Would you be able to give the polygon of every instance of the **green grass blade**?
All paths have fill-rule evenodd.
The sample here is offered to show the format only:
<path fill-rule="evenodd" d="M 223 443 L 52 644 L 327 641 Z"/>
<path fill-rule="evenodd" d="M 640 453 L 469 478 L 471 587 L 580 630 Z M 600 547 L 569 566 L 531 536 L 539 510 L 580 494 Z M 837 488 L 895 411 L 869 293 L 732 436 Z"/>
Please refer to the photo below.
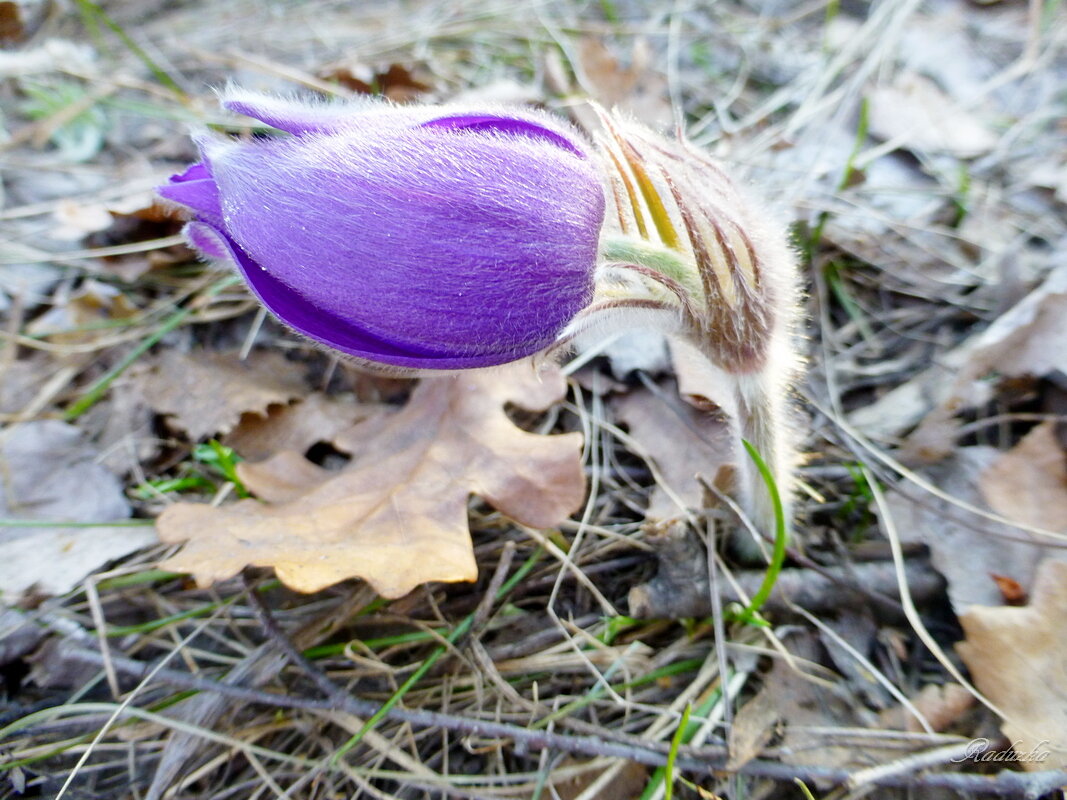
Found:
<path fill-rule="evenodd" d="M 101 23 L 116 34 L 129 51 L 143 63 L 158 81 L 184 100 L 186 93 L 172 77 L 149 56 L 126 32 L 121 26 L 117 23 L 102 9 L 100 5 L 92 0 L 75 0 L 83 19 L 92 34 L 99 35 L 99 27 Z"/>
<path fill-rule="evenodd" d="M 672 800 L 673 796 L 674 772 L 674 767 L 679 748 L 688 728 L 689 719 L 691 712 L 691 705 L 687 704 L 678 727 L 672 739 L 667 761 L 664 770 L 665 800 Z"/>
<path fill-rule="evenodd" d="M 747 606 L 741 613 L 741 617 L 755 621 L 760 610 L 772 592 L 785 561 L 788 536 L 783 505 L 777 484 L 771 471 L 761 455 L 751 443 L 746 440 L 742 440 L 744 447 L 756 466 L 770 493 L 775 520 L 775 535 L 771 561 L 760 587 Z"/>
<path fill-rule="evenodd" d="M 669 799 L 672 795 L 674 778 L 673 769 L 678 750 L 682 744 L 689 744 L 701 728 L 700 722 L 690 722 L 691 707 L 687 706 L 679 725 L 673 737 L 666 765 L 655 770 L 641 795 L 639 800 L 650 800 L 656 793 L 660 786 L 664 785 L 665 797 Z M 698 717 L 706 717 L 720 700 L 722 696 L 722 689 L 717 689 L 709 695 L 707 699 L 699 705 L 696 711 Z"/>

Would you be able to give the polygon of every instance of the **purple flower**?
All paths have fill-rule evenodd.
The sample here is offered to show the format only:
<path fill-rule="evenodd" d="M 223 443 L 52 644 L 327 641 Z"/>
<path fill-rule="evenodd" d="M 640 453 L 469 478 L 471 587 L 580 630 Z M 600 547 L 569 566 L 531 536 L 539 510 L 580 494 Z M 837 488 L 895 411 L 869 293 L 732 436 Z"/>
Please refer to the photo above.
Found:
<path fill-rule="evenodd" d="M 337 350 L 371 361 L 403 367 L 449 369 L 489 366 L 516 360 L 546 348 L 590 298 L 604 203 L 601 182 L 580 138 L 566 126 L 534 111 L 496 108 L 400 107 L 374 102 L 352 105 L 314 105 L 232 91 L 223 104 L 291 135 L 240 142 L 204 136 L 198 142 L 203 159 L 159 189 L 160 196 L 192 209 L 196 219 L 185 228 L 189 241 L 206 256 L 232 259 L 263 304 L 288 326 Z"/>

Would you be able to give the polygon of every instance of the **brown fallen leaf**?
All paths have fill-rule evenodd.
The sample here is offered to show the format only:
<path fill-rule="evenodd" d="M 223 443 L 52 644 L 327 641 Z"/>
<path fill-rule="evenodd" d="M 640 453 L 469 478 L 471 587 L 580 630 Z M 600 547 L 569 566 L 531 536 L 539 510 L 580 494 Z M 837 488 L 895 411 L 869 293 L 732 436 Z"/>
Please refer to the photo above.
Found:
<path fill-rule="evenodd" d="M 648 68 L 653 55 L 647 40 L 642 37 L 635 38 L 628 60 L 629 66 L 623 66 L 616 54 L 617 50 L 602 39 L 587 36 L 581 39 L 578 46 L 578 62 L 584 75 L 584 88 L 591 90 L 594 98 L 606 106 L 618 108 L 654 127 L 668 127 L 675 122 L 666 77 L 661 72 Z"/>
<path fill-rule="evenodd" d="M 957 613 L 962 613 L 973 605 L 997 605 L 1003 601 L 1003 594 L 993 574 L 1012 579 L 1024 586 L 1030 585 L 1040 562 L 1049 557 L 1062 557 L 1062 551 L 1043 539 L 1010 525 L 984 519 L 957 505 L 953 500 L 980 507 L 985 505 L 980 489 L 983 476 L 1008 454 L 983 446 L 957 448 L 952 457 L 921 471 L 925 478 L 945 492 L 941 498 L 914 488 L 892 492 L 887 498 L 890 512 L 903 541 L 925 543 L 931 550 L 931 564 L 947 579 L 949 600 Z"/>
<path fill-rule="evenodd" d="M 914 700 L 914 705 L 928 722 L 933 730 L 939 732 L 945 731 L 958 721 L 963 714 L 976 705 L 976 699 L 970 691 L 957 683 L 948 683 L 943 685 L 930 684 L 922 688 Z M 914 715 L 907 714 L 906 729 L 918 733 L 923 729 Z"/>
<path fill-rule="evenodd" d="M 140 465 L 152 458 L 159 452 L 161 441 L 154 429 L 154 414 L 142 395 L 135 375 L 120 376 L 112 385 L 109 394 L 103 401 L 96 404 L 79 422 L 81 429 L 90 435 L 102 452 L 97 461 L 118 475 L 133 474 Z"/>
<path fill-rule="evenodd" d="M 139 312 L 124 294 L 114 287 L 93 279 L 88 279 L 75 290 L 61 288 L 52 299 L 51 307 L 27 326 L 27 331 L 32 335 L 49 337 L 53 341 L 63 343 L 77 343 L 90 340 L 93 334 L 89 331 L 79 330 L 84 327 L 133 317 Z"/>
<path fill-rule="evenodd" d="M 772 692 L 765 686 L 739 710 L 729 730 L 728 741 L 729 757 L 725 768 L 730 771 L 737 771 L 750 761 L 758 756 L 775 733 L 780 717 L 777 701 Z"/>
<path fill-rule="evenodd" d="M 1042 376 L 1067 369 L 1067 327 L 1061 323 L 1067 310 L 1067 264 L 1061 264 L 1051 271 L 1042 284 L 994 321 L 988 328 L 959 347 L 960 354 L 953 362 L 961 361 L 963 366 L 957 379 L 957 384 L 967 381 L 977 382 L 990 373 L 1011 377 L 1027 375 Z M 986 395 L 976 389 L 966 393 L 962 386 L 956 385 L 954 395 L 966 400 L 973 396 L 972 405 L 985 400 Z"/>
<path fill-rule="evenodd" d="M 665 74 L 660 70 L 648 68 L 654 55 L 646 39 L 637 36 L 623 65 L 618 56 L 618 48 L 596 36 L 584 36 L 578 42 L 576 58 L 565 60 L 558 51 L 548 51 L 545 58 L 545 80 L 551 91 L 563 95 L 579 93 L 595 100 L 606 107 L 615 108 L 636 118 L 655 128 L 669 128 L 675 121 Z M 598 128 L 598 117 L 588 105 L 578 104 L 571 110 L 578 122 L 590 130 Z"/>
<path fill-rule="evenodd" d="M 251 492 L 261 499 L 269 503 L 280 504 L 296 500 L 302 495 L 313 490 L 329 480 L 333 473 L 309 461 L 296 451 L 283 451 L 264 461 L 252 463 L 246 462 L 238 464 L 237 469 L 239 478 Z"/>
<path fill-rule="evenodd" d="M 227 433 L 237 425 L 244 412 L 265 413 L 271 405 L 284 404 L 307 393 L 302 366 L 273 351 L 255 351 L 244 361 L 235 353 L 213 353 L 201 352 L 186 354 L 166 349 L 152 367 L 141 374 L 140 387 L 147 402 L 159 413 L 171 415 L 174 426 L 184 431 L 193 441 L 218 433 Z"/>
<path fill-rule="evenodd" d="M 9 0 L 0 4 L 0 42 L 5 48 L 19 42 L 25 41 L 36 32 L 48 15 L 50 4 L 41 0 Z"/>
<path fill-rule="evenodd" d="M 0 43 L 5 45 L 23 38 L 24 30 L 18 4 L 13 2 L 0 3 Z"/>
<path fill-rule="evenodd" d="M 944 732 L 957 723 L 964 714 L 974 707 L 977 701 L 971 691 L 956 683 L 940 684 L 927 684 L 911 698 L 912 704 L 935 732 Z M 883 727 L 890 729 L 900 729 L 919 734 L 923 729 L 918 719 L 902 705 L 897 705 L 883 711 L 879 716 Z"/>
<path fill-rule="evenodd" d="M 687 509 L 700 508 L 703 504 L 704 489 L 696 478 L 698 474 L 709 482 L 714 481 L 720 469 L 733 462 L 729 425 L 722 418 L 703 412 L 679 399 L 673 401 L 645 390 L 636 390 L 618 400 L 615 406 L 618 417 L 628 425 L 631 437 L 654 461 L 662 480 L 652 490 L 646 515 L 649 520 L 663 520 L 678 517 Z M 674 384 L 665 384 L 663 394 L 676 399 Z"/>
<path fill-rule="evenodd" d="M 884 395 L 878 400 L 851 413 L 848 421 L 870 437 L 891 438 L 920 423 L 930 413 L 954 415 L 989 402 L 1000 379 L 1024 376 L 1043 376 L 1067 371 L 1067 325 L 1062 324 L 1067 311 L 1067 263 L 1053 268 L 1041 284 L 982 331 L 937 359 L 937 363 Z"/>
<path fill-rule="evenodd" d="M 242 416 L 239 423 L 222 441 L 244 458 L 253 461 L 263 460 L 278 452 L 288 450 L 302 453 L 318 442 L 329 442 L 356 422 L 379 410 L 376 406 L 358 403 L 351 399 L 336 399 L 315 392 L 302 400 L 288 405 L 276 405 L 269 408 L 266 414 L 247 413 Z"/>
<path fill-rule="evenodd" d="M 1005 605 L 1016 606 L 1025 605 L 1028 599 L 1026 591 L 1019 582 L 1007 576 L 991 573 L 990 578 L 995 582 L 1001 593 Z"/>
<path fill-rule="evenodd" d="M 105 207 L 113 221 L 132 220 L 155 223 L 174 221 L 180 218 L 173 206 L 161 201 L 152 189 L 133 191 L 110 200 L 106 203 Z"/>
<path fill-rule="evenodd" d="M 541 410 L 562 397 L 566 383 L 557 370 L 538 374 L 527 361 L 507 367 L 423 380 L 404 408 L 384 418 L 366 419 L 335 439 L 338 447 L 354 454 L 351 463 L 339 473 L 326 472 L 292 453 L 279 454 L 265 464 L 244 466 L 241 475 L 267 502 L 245 500 L 222 507 L 183 503 L 168 507 L 156 522 L 163 541 L 187 543 L 181 552 L 161 565 L 165 569 L 192 573 L 202 585 L 230 577 L 247 565 L 274 567 L 280 579 L 294 590 L 312 592 L 351 577 L 365 578 L 383 597 L 398 598 L 425 581 L 473 581 L 478 575 L 467 523 L 467 498 L 474 493 L 520 523 L 540 528 L 553 526 L 579 508 L 584 496 L 580 434 L 540 436 L 517 429 L 503 409 L 509 401 L 531 410 Z"/>
<path fill-rule="evenodd" d="M 52 215 L 54 225 L 50 231 L 51 238 L 67 241 L 80 241 L 90 234 L 105 230 L 111 226 L 113 219 L 102 202 L 89 203 L 66 199 L 57 204 Z"/>
<path fill-rule="evenodd" d="M 1067 628 L 1067 562 L 1050 560 L 1041 564 L 1032 594 L 1033 600 L 1028 607 L 973 607 L 959 618 L 966 638 L 956 646 L 980 690 L 1011 718 L 1001 723 L 1004 734 L 1011 742 L 1017 758 L 1026 770 L 1066 769 L 1067 765 L 1067 641 L 1062 632 Z"/>
<path fill-rule="evenodd" d="M 318 77 L 337 83 L 360 94 L 368 94 L 381 95 L 395 102 L 402 103 L 415 100 L 431 88 L 425 80 L 427 76 L 423 74 L 418 78 L 415 74 L 424 70 L 413 70 L 402 64 L 393 63 L 383 68 L 375 69 L 361 63 L 344 63 L 327 67 L 318 71 Z"/>
<path fill-rule="evenodd" d="M 731 390 L 732 383 L 729 376 L 713 364 L 694 346 L 682 340 L 672 338 L 668 343 L 673 367 L 678 383 L 678 393 L 689 403 L 700 410 L 710 413 L 720 412 L 729 415 L 737 415 L 736 401 Z"/>
<path fill-rule="evenodd" d="M 55 525 L 0 528 L 0 602 L 15 603 L 28 589 L 47 594 L 61 594 L 71 589 L 95 568 L 156 542 L 151 528 L 122 525 L 131 513 L 119 479 L 98 462 L 100 453 L 76 427 L 54 419 L 21 423 L 5 428 L 0 435 L 0 516 Z"/>
<path fill-rule="evenodd" d="M 1052 531 L 1067 531 L 1067 456 L 1056 435 L 1055 423 L 1048 421 L 1037 426 L 1009 451 L 1004 453 L 980 475 L 979 484 L 983 495 L 990 507 L 1000 515 L 1021 523 Z"/>
<path fill-rule="evenodd" d="M 759 731 L 760 725 L 773 725 L 781 760 L 787 764 L 845 767 L 859 767 L 886 760 L 887 752 L 869 738 L 860 736 L 850 739 L 839 730 L 868 727 L 862 701 L 846 684 L 821 680 L 817 682 L 804 675 L 784 660 L 776 660 L 759 692 L 766 695 L 745 714 L 753 717 L 744 724 L 754 729 L 743 735 L 752 742 L 737 741 L 739 749 L 733 756 L 741 760 L 759 752 L 757 745 L 763 734 Z M 819 656 L 820 646 L 816 636 L 808 632 L 790 636 L 786 643 L 798 659 L 812 659 Z M 739 714 L 746 713 L 746 705 Z"/>
<path fill-rule="evenodd" d="M 553 771 L 554 775 L 568 774 L 574 769 L 588 764 L 589 769 L 571 777 L 557 778 L 553 781 L 553 787 L 561 800 L 576 800 L 596 782 L 599 788 L 591 795 L 584 795 L 592 800 L 613 800 L 617 798 L 639 797 L 642 791 L 648 784 L 648 768 L 641 764 L 631 761 L 606 767 L 593 761 L 583 762 L 568 756 Z M 604 780 L 604 772 L 612 770 L 611 778 Z"/>

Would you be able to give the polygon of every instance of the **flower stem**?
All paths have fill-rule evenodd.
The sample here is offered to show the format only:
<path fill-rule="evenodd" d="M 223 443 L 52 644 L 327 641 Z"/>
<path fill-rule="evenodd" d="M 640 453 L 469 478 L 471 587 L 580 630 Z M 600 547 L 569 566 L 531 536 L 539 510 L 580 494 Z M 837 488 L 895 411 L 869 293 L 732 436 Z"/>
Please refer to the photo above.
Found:
<path fill-rule="evenodd" d="M 789 485 L 792 455 L 787 423 L 787 387 L 766 369 L 759 373 L 736 377 L 736 424 L 738 444 L 747 450 L 751 459 L 737 459 L 739 498 L 742 506 L 759 533 L 765 535 L 774 534 L 776 550 L 780 539 L 787 541 L 790 534 L 791 507 Z"/>

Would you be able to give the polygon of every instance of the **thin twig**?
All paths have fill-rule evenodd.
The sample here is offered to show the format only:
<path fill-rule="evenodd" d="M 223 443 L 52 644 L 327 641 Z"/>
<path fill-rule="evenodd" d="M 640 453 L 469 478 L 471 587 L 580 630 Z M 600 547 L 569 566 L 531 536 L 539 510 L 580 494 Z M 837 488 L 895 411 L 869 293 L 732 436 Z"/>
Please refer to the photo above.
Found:
<path fill-rule="evenodd" d="M 666 743 L 640 740 L 631 742 L 606 741 L 602 738 L 562 734 L 509 724 L 422 710 L 412 710 L 393 707 L 386 713 L 387 717 L 423 728 L 451 730 L 466 735 L 511 740 L 517 748 L 526 751 L 552 749 L 578 755 L 627 759 L 650 766 L 666 766 L 669 748 Z M 957 792 L 1011 798 L 1036 799 L 1067 784 L 1067 771 L 1020 772 L 1002 771 L 994 776 L 967 773 L 893 774 L 876 777 L 869 785 L 918 789 L 942 788 Z M 222 684 L 175 670 L 153 669 L 150 665 L 120 656 L 111 656 L 115 670 L 139 679 L 149 675 L 178 687 L 218 693 L 246 702 L 260 703 L 268 706 L 308 710 L 337 710 L 333 699 L 310 699 Z M 847 785 L 855 773 L 843 768 L 794 765 L 754 759 L 736 771 L 741 774 L 783 781 L 827 782 L 837 785 Z M 723 773 L 727 755 L 724 746 L 678 747 L 676 768 L 696 774 Z M 65 643 L 64 654 L 72 660 L 101 667 L 104 659 L 99 653 L 84 649 L 73 643 Z M 379 704 L 345 695 L 342 710 L 359 715 L 370 715 L 379 710 Z"/>
<path fill-rule="evenodd" d="M 516 548 L 514 542 L 509 540 L 505 543 L 496 568 L 489 584 L 474 614 L 471 630 L 476 633 L 485 625 L 491 613 L 499 592 L 509 572 Z"/>
<path fill-rule="evenodd" d="M 242 577 L 251 610 L 271 640 L 285 655 L 293 665 L 303 670 L 319 689 L 341 709 L 351 697 L 336 684 L 296 648 L 288 636 L 281 629 L 255 589 L 246 572 Z"/>

